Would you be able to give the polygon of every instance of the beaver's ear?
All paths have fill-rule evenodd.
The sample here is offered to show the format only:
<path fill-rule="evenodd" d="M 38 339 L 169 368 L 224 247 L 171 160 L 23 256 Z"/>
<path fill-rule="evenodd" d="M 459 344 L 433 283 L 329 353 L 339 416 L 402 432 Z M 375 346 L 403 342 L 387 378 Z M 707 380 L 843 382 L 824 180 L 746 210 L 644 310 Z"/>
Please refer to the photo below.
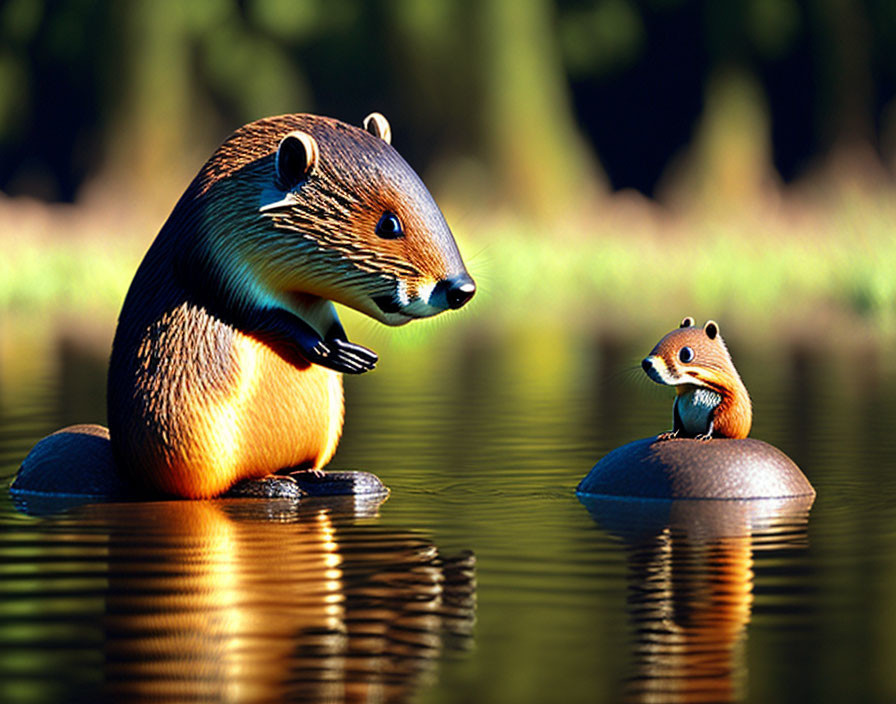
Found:
<path fill-rule="evenodd" d="M 693 326 L 695 322 L 693 317 L 685 317 L 682 321 L 680 325 L 681 328 L 684 328 Z"/>
<path fill-rule="evenodd" d="M 710 339 L 715 339 L 719 333 L 719 329 L 717 323 L 709 319 L 704 326 L 704 331 Z"/>
<path fill-rule="evenodd" d="M 366 117 L 363 122 L 363 126 L 365 130 L 389 144 L 391 144 L 391 138 L 392 134 L 390 125 L 387 119 L 380 112 L 373 112 Z"/>
<path fill-rule="evenodd" d="M 298 130 L 289 133 L 282 139 L 276 153 L 275 161 L 277 178 L 280 186 L 283 190 L 291 190 L 308 177 L 317 165 L 319 156 L 318 147 L 314 138 L 308 133 Z"/>

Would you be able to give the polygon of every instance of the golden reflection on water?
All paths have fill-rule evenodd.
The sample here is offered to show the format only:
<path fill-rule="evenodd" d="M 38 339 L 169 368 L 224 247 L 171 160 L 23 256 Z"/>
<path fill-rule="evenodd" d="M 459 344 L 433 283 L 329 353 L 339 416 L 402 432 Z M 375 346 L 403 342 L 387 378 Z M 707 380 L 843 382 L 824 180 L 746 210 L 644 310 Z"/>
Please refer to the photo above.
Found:
<path fill-rule="evenodd" d="M 813 497 L 782 500 L 661 502 L 582 498 L 590 513 L 601 526 L 624 541 L 628 571 L 628 612 L 633 634 L 631 675 L 626 690 L 626 702 L 662 703 L 734 702 L 743 700 L 746 679 L 745 646 L 752 609 L 754 581 L 753 562 L 754 550 L 774 551 L 808 545 L 806 529 Z"/>
<path fill-rule="evenodd" d="M 466 640 L 471 632 L 474 603 L 473 555 L 446 560 L 426 537 L 410 531 L 391 531 L 354 522 L 353 511 L 332 511 L 332 506 L 256 501 L 176 502 L 107 505 L 84 509 L 78 518 L 108 530 L 108 590 L 103 626 L 104 683 L 101 698 L 116 701 L 306 701 L 311 702 L 404 701 L 425 681 L 448 633 Z"/>

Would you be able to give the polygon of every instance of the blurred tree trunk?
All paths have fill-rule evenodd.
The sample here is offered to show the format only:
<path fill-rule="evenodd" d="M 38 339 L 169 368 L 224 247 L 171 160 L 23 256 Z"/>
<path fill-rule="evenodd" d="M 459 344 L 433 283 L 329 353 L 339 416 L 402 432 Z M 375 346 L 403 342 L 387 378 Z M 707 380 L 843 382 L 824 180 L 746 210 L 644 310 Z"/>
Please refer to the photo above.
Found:
<path fill-rule="evenodd" d="M 112 117 L 110 156 L 103 186 L 113 198 L 125 197 L 129 206 L 148 213 L 169 207 L 182 191 L 218 135 L 210 134 L 196 95 L 190 52 L 191 26 L 190 5 L 174 0 L 131 0 L 119 4 L 119 25 L 128 49 L 124 65 L 116 67 L 120 103 Z"/>
<path fill-rule="evenodd" d="M 825 175 L 843 186 L 848 185 L 863 189 L 886 178 L 882 161 L 876 151 L 874 64 L 872 59 L 870 18 L 865 4 L 847 0 L 814 0 L 812 9 L 818 29 L 813 34 L 818 37 L 819 76 L 818 81 L 821 91 L 817 108 L 819 136 Z"/>
<path fill-rule="evenodd" d="M 772 159 L 771 129 L 769 111 L 761 87 L 750 72 L 738 65 L 718 69 L 707 79 L 703 112 L 695 127 L 693 138 L 685 153 L 670 166 L 663 178 L 662 199 L 680 209 L 704 208 L 716 212 L 729 212 L 733 209 L 754 207 L 757 202 L 770 196 L 780 183 Z"/>
<path fill-rule="evenodd" d="M 484 102 L 482 106 L 486 148 L 499 192 L 515 206 L 540 219 L 568 216 L 579 211 L 588 198 L 605 189 L 605 180 L 575 123 L 553 29 L 552 3 L 548 0 L 484 0 L 480 6 L 483 55 Z"/>
<path fill-rule="evenodd" d="M 820 84 L 824 89 L 823 104 L 819 106 L 823 121 L 822 126 L 824 141 L 833 146 L 844 143 L 870 142 L 873 134 L 873 91 L 868 20 L 862 5 L 851 0 L 814 0 L 815 19 L 819 26 L 817 33 L 821 76 Z"/>

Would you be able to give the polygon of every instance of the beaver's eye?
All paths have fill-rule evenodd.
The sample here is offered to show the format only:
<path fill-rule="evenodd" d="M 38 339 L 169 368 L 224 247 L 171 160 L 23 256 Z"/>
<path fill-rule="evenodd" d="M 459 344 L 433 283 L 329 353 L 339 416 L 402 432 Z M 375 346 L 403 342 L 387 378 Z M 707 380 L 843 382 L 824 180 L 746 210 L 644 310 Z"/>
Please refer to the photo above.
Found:
<path fill-rule="evenodd" d="M 376 227 L 375 232 L 379 237 L 387 239 L 395 239 L 404 235 L 401 223 L 397 216 L 393 213 L 386 211 L 381 217 Z"/>
<path fill-rule="evenodd" d="M 694 358 L 695 354 L 693 349 L 687 346 L 684 347 L 679 350 L 679 358 L 682 363 L 687 363 L 691 362 Z"/>

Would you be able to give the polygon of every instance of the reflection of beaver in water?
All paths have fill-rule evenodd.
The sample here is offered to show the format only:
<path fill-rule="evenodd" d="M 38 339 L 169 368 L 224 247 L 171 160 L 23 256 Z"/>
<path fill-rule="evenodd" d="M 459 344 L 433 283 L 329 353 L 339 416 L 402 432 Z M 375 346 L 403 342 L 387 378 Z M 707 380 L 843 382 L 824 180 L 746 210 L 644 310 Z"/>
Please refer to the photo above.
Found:
<path fill-rule="evenodd" d="M 629 593 L 626 606 L 632 630 L 632 670 L 622 702 L 728 702 L 743 701 L 746 668 L 745 643 L 754 597 L 754 556 L 776 565 L 792 560 L 793 552 L 808 545 L 807 524 L 814 497 L 807 496 L 766 501 L 649 501 L 612 498 L 580 497 L 583 503 L 600 528 L 621 541 L 628 566 Z M 783 591 L 778 579 L 762 586 L 767 601 L 772 593 L 776 604 L 795 597 L 789 585 Z M 703 443 L 691 439 L 659 443 L 666 448 L 690 442 L 704 449 L 740 440 Z"/>
<path fill-rule="evenodd" d="M 181 198 L 139 267 L 124 303 L 114 341 L 108 380 L 109 433 L 116 466 L 144 489 L 193 498 L 216 496 L 237 482 L 292 468 L 319 470 L 331 459 L 341 435 L 344 409 L 340 372 L 359 373 L 372 369 L 377 358 L 374 352 L 348 341 L 331 302 L 349 306 L 391 326 L 463 306 L 476 291 L 443 216 L 417 175 L 391 146 L 388 122 L 376 112 L 365 120 L 365 130 L 312 115 L 287 115 L 259 120 L 239 129 L 212 155 Z M 79 426 L 43 439 L 22 466 L 38 457 L 80 456 L 78 440 L 107 433 L 99 426 Z"/>
<path fill-rule="evenodd" d="M 641 364 L 651 380 L 661 384 L 675 386 L 677 394 L 673 408 L 673 430 L 659 437 L 665 439 L 681 436 L 707 440 L 714 436 L 729 438 L 746 438 L 750 431 L 752 416 L 750 397 L 736 369 L 715 321 L 708 321 L 702 329 L 695 326 L 693 317 L 685 317 L 679 328 L 665 335 Z"/>
<path fill-rule="evenodd" d="M 69 567 L 103 574 L 96 600 L 75 599 L 67 613 L 39 610 L 25 617 L 29 627 L 54 633 L 53 648 L 24 646 L 34 668 L 24 674 L 34 701 L 105 702 L 320 702 L 404 702 L 420 700 L 437 673 L 442 657 L 471 646 L 476 604 L 475 557 L 469 550 L 449 556 L 423 532 L 371 522 L 384 495 L 375 500 L 345 497 L 301 501 L 163 501 L 92 505 L 75 510 L 65 532 L 46 536 L 45 550 L 70 550 L 73 544 L 90 546 L 85 553 L 69 553 Z M 43 589 L 66 589 L 66 575 L 50 569 L 37 580 Z M 78 668 L 65 666 L 75 652 Z M 36 671 L 58 673 L 50 679 Z"/>

